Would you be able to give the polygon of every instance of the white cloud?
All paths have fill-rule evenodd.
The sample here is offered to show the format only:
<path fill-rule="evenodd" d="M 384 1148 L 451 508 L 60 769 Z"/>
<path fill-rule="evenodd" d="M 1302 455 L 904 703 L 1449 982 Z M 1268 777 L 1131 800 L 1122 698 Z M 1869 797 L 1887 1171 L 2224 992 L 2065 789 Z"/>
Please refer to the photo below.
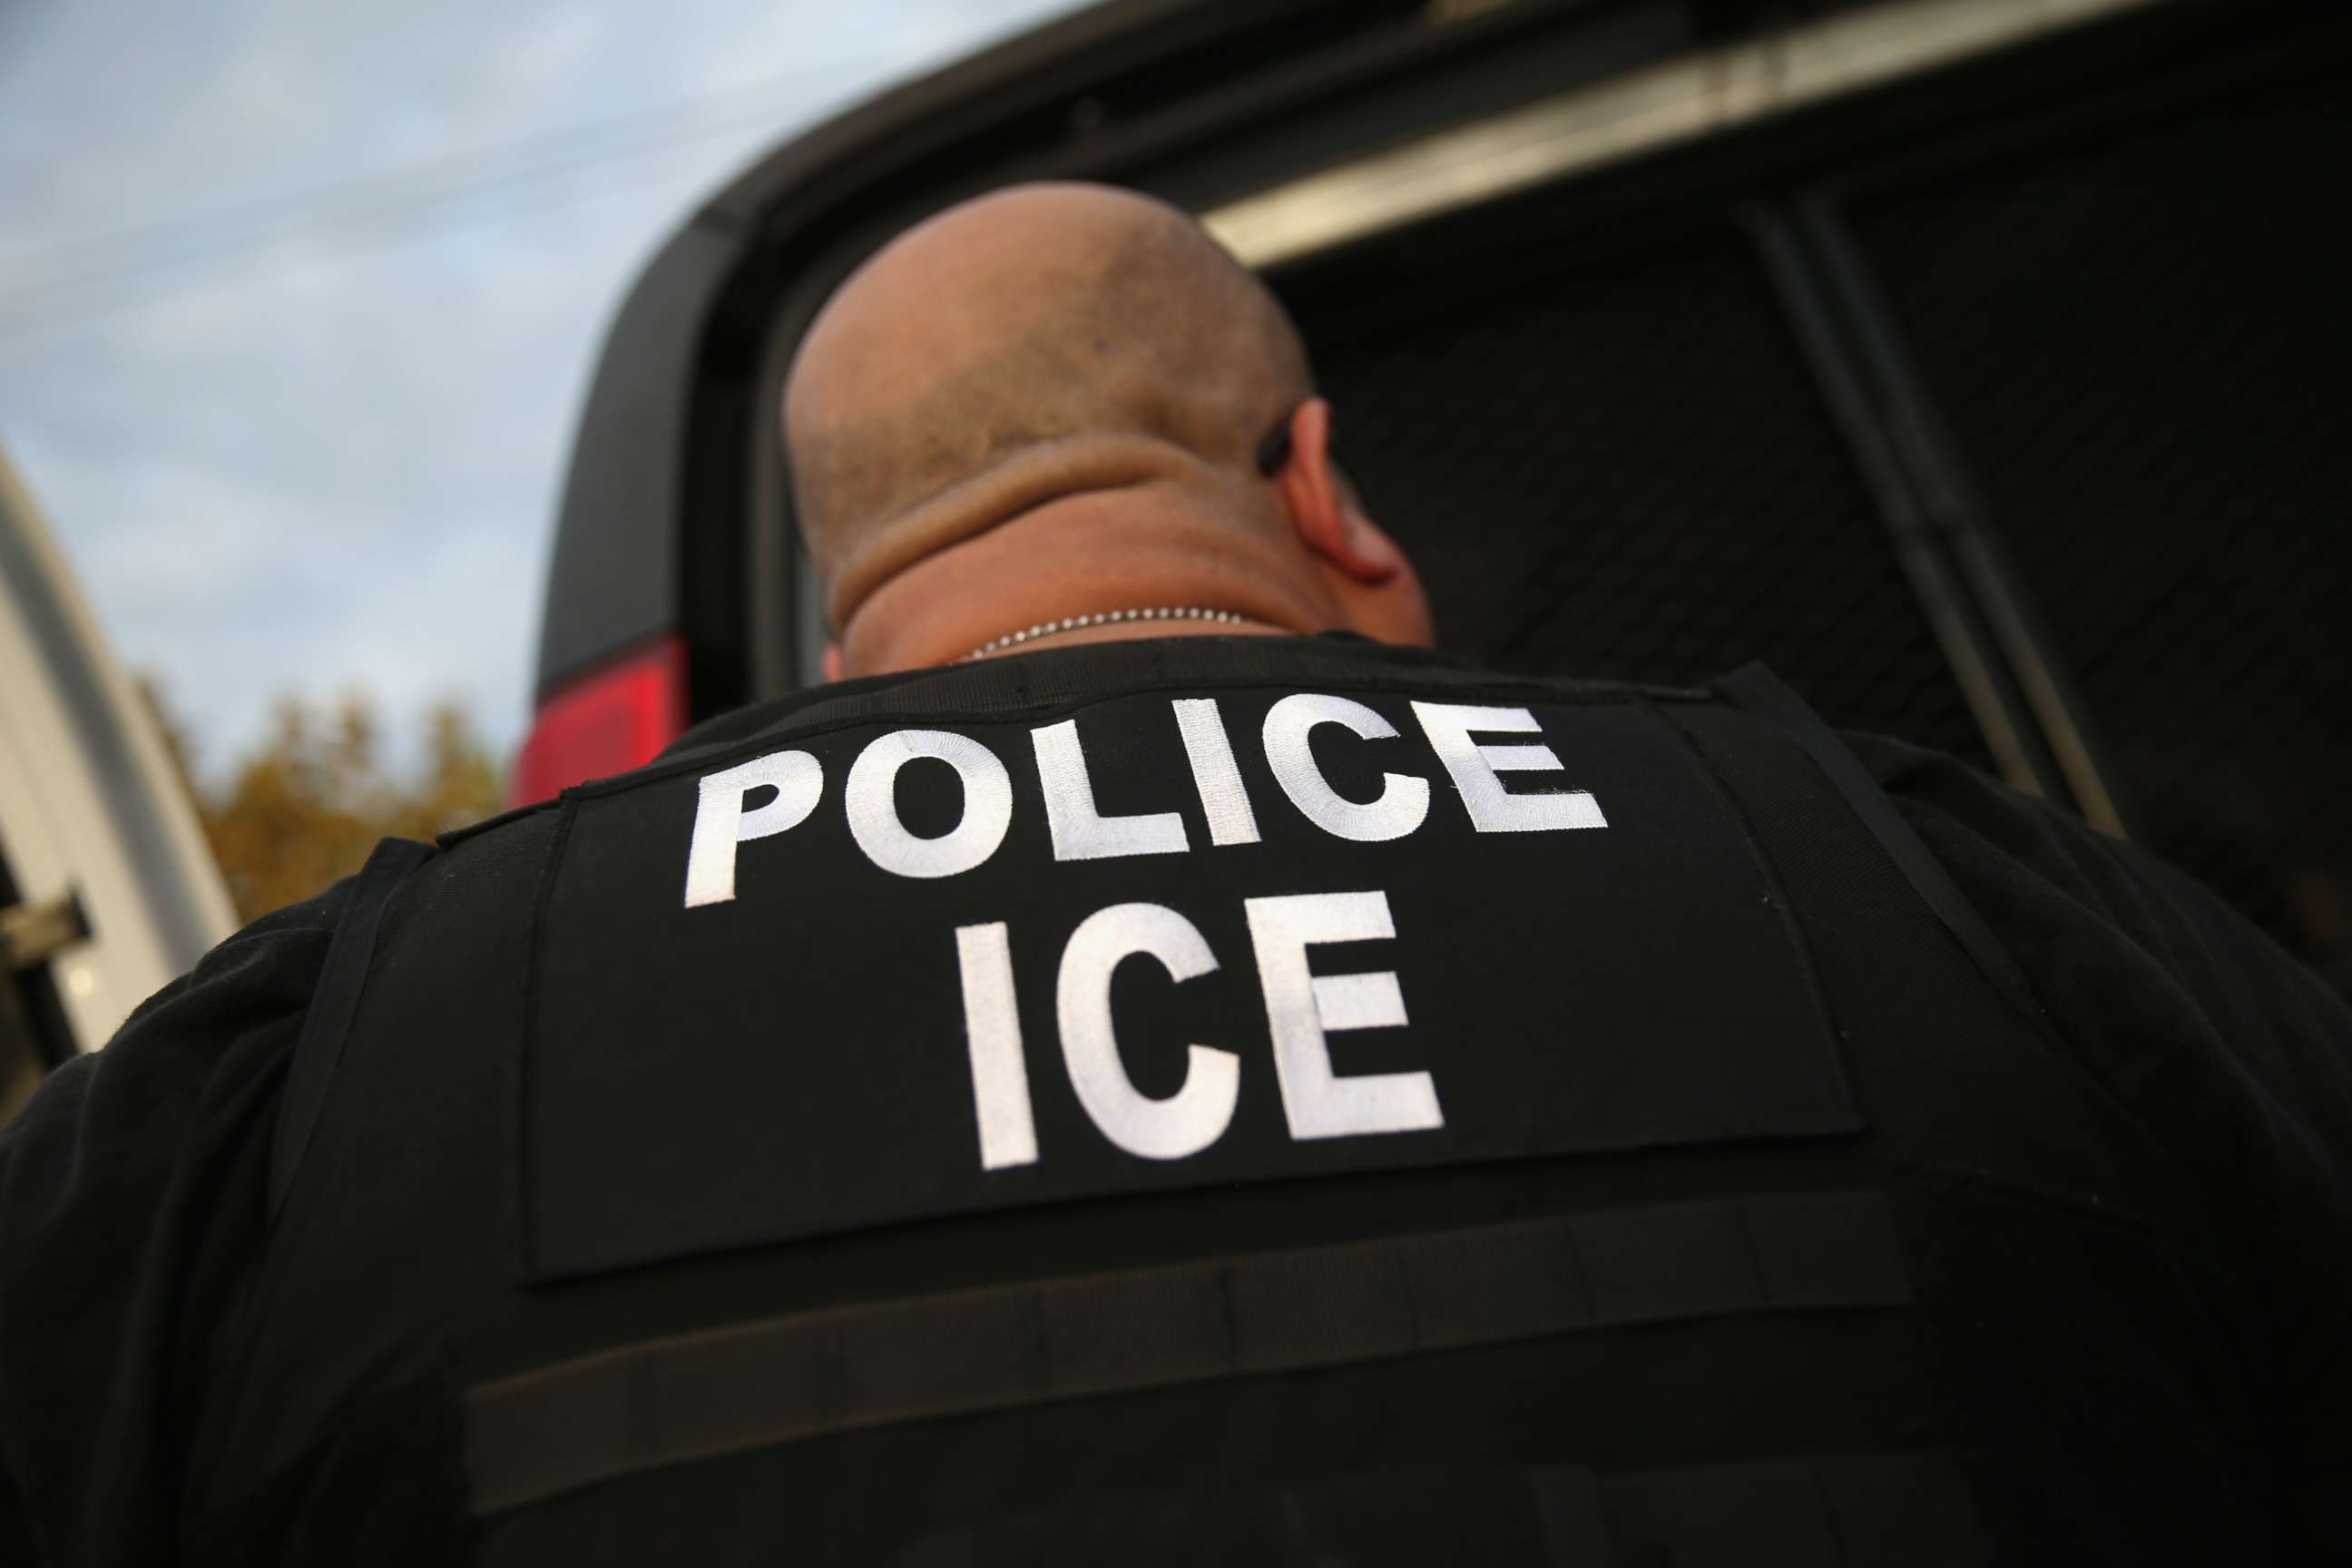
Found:
<path fill-rule="evenodd" d="M 609 314 L 645 258 L 694 203 L 772 138 L 756 112 L 781 128 L 1054 6 L 896 0 L 859 6 L 690 0 L 658 7 L 555 0 L 488 7 L 450 0 L 375 8 L 272 0 L 130 6 L 94 0 L 19 17 L 0 69 L 0 428 L 128 660 L 163 672 L 217 763 L 257 736 L 278 693 L 371 687 L 397 712 L 455 692 L 502 746 L 520 737 L 548 546 L 575 415 Z M 33 278 L 126 266 L 126 246 L 86 241 L 166 222 L 180 254 L 215 250 L 234 226 L 202 216 L 236 210 L 313 224 L 319 190 L 342 183 L 336 211 L 400 195 L 402 172 L 495 149 L 491 170 L 549 158 L 581 126 L 595 166 L 493 187 L 415 214 L 310 227 L 269 246 L 59 292 L 42 323 L 9 331 L 7 296 Z"/>

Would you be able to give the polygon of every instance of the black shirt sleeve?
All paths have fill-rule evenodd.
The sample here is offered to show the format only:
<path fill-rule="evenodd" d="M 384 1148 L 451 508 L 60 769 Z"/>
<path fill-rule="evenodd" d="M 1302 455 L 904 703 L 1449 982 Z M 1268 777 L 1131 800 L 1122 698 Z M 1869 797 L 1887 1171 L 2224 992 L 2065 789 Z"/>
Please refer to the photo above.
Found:
<path fill-rule="evenodd" d="M 1874 736 L 1847 736 L 1847 740 L 2016 959 L 2057 1043 L 2137 1130 L 2157 1165 L 2178 1180 L 2168 1199 L 2213 1264 L 2221 1289 L 2212 1305 L 2243 1373 L 2243 1395 L 2321 1525 L 2343 1505 L 2333 1497 L 2352 1449 L 2342 1411 L 2352 1406 L 2352 1357 L 2343 1351 L 2343 1324 L 2352 1319 L 2352 1012 L 2346 1000 L 2190 877 L 2040 802 L 1986 779 L 1948 757 Z"/>
<path fill-rule="evenodd" d="M 279 1087 L 350 883 L 250 925 L 141 1006 L 106 1047 L 60 1067 L 0 1135 L 0 1562 L 137 1563 L 172 1558 L 177 1486 L 196 1415 L 194 1392 L 243 1273 L 262 1243 L 268 1157 Z"/>

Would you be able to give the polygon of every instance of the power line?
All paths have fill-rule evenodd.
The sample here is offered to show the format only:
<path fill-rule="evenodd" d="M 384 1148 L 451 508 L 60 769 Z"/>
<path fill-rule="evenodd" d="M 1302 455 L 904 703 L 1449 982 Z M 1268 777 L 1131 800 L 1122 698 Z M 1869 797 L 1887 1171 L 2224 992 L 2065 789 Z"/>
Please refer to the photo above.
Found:
<path fill-rule="evenodd" d="M 59 241 L 33 255 L 118 247 L 153 240 L 216 223 L 264 223 L 302 214 L 345 192 L 398 188 L 417 183 L 476 174 L 486 162 L 537 152 L 564 153 L 577 143 L 614 132 L 697 115 L 719 105 L 764 100 L 777 91 L 848 66 L 868 64 L 868 57 L 788 73 L 723 92 L 690 96 L 612 116 L 581 121 L 386 172 L 348 177 L 291 192 L 282 192 L 205 212 L 157 220 L 118 230 Z"/>
<path fill-rule="evenodd" d="M 532 218 L 589 200 L 675 186 L 675 181 L 666 177 L 647 178 L 642 169 L 614 182 L 583 191 L 523 184 L 495 207 L 464 207 L 426 215 L 419 221 L 381 224 L 377 232 L 348 227 L 325 233 L 316 242 L 324 247 L 305 253 L 308 258 L 334 260 L 397 245 L 415 236 Z M 211 279 L 226 274 L 266 269 L 274 259 L 266 248 L 180 269 L 151 283 L 68 297 L 63 306 L 17 315 L 0 310 L 0 344 L 34 339 L 121 310 L 204 287 Z"/>
<path fill-rule="evenodd" d="M 813 106 L 773 102 L 778 91 L 824 76 L 869 81 L 868 68 L 892 63 L 893 56 L 866 56 L 831 61 L 740 89 L 704 96 L 517 140 L 472 154 L 452 156 L 390 174 L 362 176 L 179 219 L 170 219 L 55 245 L 34 254 L 47 273 L 0 294 L 0 333 L 46 324 L 57 305 L 81 305 L 76 316 L 136 300 L 157 279 L 210 272 L 294 241 L 352 230 L 374 230 L 385 239 L 431 225 L 436 216 L 481 197 L 764 126 L 778 130 Z M 93 258 L 97 267 L 71 263 L 76 254 Z"/>

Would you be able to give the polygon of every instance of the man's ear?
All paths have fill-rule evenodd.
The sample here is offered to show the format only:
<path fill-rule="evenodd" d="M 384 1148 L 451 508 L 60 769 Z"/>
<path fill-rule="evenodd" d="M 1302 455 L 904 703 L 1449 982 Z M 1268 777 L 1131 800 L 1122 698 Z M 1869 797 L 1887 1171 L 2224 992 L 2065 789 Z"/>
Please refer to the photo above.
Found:
<path fill-rule="evenodd" d="M 1333 415 L 1329 402 L 1318 396 L 1307 399 L 1291 415 L 1289 457 L 1275 479 L 1294 530 L 1310 552 L 1351 579 L 1367 584 L 1386 583 L 1405 568 L 1405 559 L 1397 546 L 1366 517 L 1336 468 L 1330 451 Z"/>
<path fill-rule="evenodd" d="M 821 673 L 824 680 L 829 683 L 840 681 L 844 678 L 845 659 L 840 642 L 829 638 L 821 657 Z"/>

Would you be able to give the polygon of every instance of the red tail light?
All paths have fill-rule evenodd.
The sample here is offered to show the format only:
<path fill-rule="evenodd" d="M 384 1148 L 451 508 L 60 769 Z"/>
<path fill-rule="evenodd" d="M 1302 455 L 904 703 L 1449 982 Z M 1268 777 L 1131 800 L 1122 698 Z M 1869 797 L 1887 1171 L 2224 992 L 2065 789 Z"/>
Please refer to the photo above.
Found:
<path fill-rule="evenodd" d="M 666 636 L 580 676 L 550 692 L 539 704 L 530 733 L 518 753 L 510 780 L 510 804 L 520 805 L 544 799 L 578 782 L 624 773 L 652 759 L 687 727 L 686 651 L 678 637 Z"/>

